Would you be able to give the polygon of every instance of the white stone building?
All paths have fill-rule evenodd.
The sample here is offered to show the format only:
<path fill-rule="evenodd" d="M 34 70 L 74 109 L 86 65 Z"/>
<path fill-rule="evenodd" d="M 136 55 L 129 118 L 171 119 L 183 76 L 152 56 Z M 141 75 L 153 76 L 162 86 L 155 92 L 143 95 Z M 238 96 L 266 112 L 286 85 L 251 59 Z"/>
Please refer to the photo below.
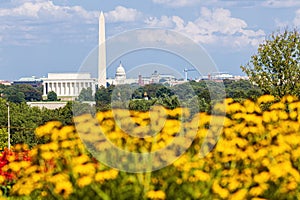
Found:
<path fill-rule="evenodd" d="M 43 98 L 46 99 L 47 95 L 50 91 L 54 91 L 57 95 L 59 99 L 66 100 L 75 100 L 75 98 L 79 96 L 80 93 L 83 88 L 88 89 L 86 88 L 91 88 L 93 92 L 94 95 L 96 88 L 97 79 L 93 78 L 91 78 L 91 74 L 89 73 L 48 73 L 48 77 L 47 78 L 43 78 Z"/>
<path fill-rule="evenodd" d="M 107 79 L 107 83 L 111 85 L 115 85 L 130 84 L 138 83 L 138 78 L 128 78 L 126 77 L 126 73 L 125 69 L 122 64 L 121 61 L 119 65 L 117 68 L 115 73 L 115 77 L 113 78 L 111 78 Z"/>
<path fill-rule="evenodd" d="M 126 80 L 126 73 L 124 68 L 121 63 L 120 61 L 120 64 L 116 71 L 115 76 L 115 84 L 117 85 L 124 84 Z"/>

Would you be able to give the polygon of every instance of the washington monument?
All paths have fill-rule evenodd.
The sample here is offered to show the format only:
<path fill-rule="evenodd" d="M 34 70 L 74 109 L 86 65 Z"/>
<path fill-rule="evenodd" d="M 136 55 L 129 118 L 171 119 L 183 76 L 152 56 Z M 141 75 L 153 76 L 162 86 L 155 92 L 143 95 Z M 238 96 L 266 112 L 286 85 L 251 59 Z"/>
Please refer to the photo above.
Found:
<path fill-rule="evenodd" d="M 98 54 L 98 87 L 104 86 L 105 88 L 106 86 L 106 54 L 105 35 L 105 20 L 103 12 L 101 10 L 101 13 L 99 17 L 99 35 Z"/>

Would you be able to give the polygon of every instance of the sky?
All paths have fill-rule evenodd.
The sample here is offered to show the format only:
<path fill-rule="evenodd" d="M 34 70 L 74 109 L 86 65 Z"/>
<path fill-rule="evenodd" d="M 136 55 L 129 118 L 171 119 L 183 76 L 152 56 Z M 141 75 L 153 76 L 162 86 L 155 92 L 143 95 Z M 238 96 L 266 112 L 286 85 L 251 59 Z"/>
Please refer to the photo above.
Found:
<path fill-rule="evenodd" d="M 129 31 L 146 28 L 158 28 L 177 32 L 181 34 L 203 48 L 213 61 L 219 71 L 226 72 L 236 75 L 244 75 L 240 68 L 241 65 L 245 65 L 256 52 L 259 44 L 263 43 L 273 32 L 297 28 L 300 24 L 300 0 L 294 0 L 180 0 L 132 0 L 128 1 L 120 0 L 107 1 L 101 0 L 91 0 L 87 1 L 77 0 L 0 0 L 0 80 L 16 80 L 22 77 L 34 76 L 39 77 L 47 76 L 48 73 L 78 72 L 85 61 L 98 44 L 98 16 L 103 10 L 106 21 L 106 38 L 114 38 Z M 120 57 L 110 64 L 114 70 L 121 60 L 126 72 L 137 63 L 146 66 L 151 62 L 151 53 L 145 52 L 149 54 L 146 60 L 142 53 L 133 54 L 127 58 Z M 167 65 L 172 68 L 178 66 L 187 64 L 168 56 L 164 56 L 155 60 L 156 66 Z M 164 59 L 170 59 L 166 63 Z"/>

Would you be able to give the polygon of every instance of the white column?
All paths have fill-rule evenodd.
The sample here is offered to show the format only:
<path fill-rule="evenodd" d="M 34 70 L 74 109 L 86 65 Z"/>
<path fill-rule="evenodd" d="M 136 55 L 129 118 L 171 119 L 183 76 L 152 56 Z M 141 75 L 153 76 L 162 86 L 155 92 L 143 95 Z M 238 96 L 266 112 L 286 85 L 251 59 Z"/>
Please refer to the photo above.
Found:
<path fill-rule="evenodd" d="M 64 92 L 63 89 L 63 83 L 61 82 L 59 83 L 60 87 L 60 95 L 62 96 Z"/>
<path fill-rule="evenodd" d="M 53 84 L 53 88 L 52 88 L 55 93 L 57 93 L 56 86 L 56 82 L 51 83 Z"/>
<path fill-rule="evenodd" d="M 69 82 L 65 83 L 67 84 L 67 95 L 70 96 L 71 92 L 70 94 L 71 87 L 71 83 Z"/>
<path fill-rule="evenodd" d="M 72 97 L 74 93 L 73 82 L 70 82 L 70 94 Z"/>
<path fill-rule="evenodd" d="M 78 83 L 74 82 L 74 96 L 78 95 L 77 94 L 77 84 Z"/>
<path fill-rule="evenodd" d="M 81 86 L 81 82 L 78 82 L 77 85 L 77 97 L 79 95 Z"/>
<path fill-rule="evenodd" d="M 63 87 L 63 83 L 62 82 L 58 83 L 60 84 L 60 95 L 62 96 L 64 94 Z"/>
<path fill-rule="evenodd" d="M 55 93 L 56 91 L 57 95 L 59 95 L 58 92 L 59 92 L 58 89 L 59 91 L 58 82 L 55 82 Z"/>
<path fill-rule="evenodd" d="M 68 86 L 69 82 L 65 82 L 65 83 L 66 96 L 67 96 L 71 95 L 69 93 L 69 84 Z"/>
<path fill-rule="evenodd" d="M 66 97 L 67 93 L 67 83 L 65 82 L 63 82 L 64 94 Z"/>
<path fill-rule="evenodd" d="M 60 82 L 55 83 L 57 84 L 57 95 L 60 96 L 61 94 L 61 87 Z"/>
<path fill-rule="evenodd" d="M 43 83 L 43 94 L 45 97 L 46 93 L 46 84 L 48 83 L 44 82 Z"/>
<path fill-rule="evenodd" d="M 96 88 L 95 82 L 92 82 L 91 85 L 93 93 L 93 96 L 95 94 L 96 90 L 95 86 Z"/>
<path fill-rule="evenodd" d="M 77 95 L 76 94 L 76 82 L 73 82 L 73 96 Z"/>

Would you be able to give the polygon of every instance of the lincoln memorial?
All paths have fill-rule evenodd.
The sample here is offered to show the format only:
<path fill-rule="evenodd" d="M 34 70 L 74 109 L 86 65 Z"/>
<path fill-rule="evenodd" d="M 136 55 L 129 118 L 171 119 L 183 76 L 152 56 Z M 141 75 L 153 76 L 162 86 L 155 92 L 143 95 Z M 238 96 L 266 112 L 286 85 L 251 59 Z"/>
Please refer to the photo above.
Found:
<path fill-rule="evenodd" d="M 47 78 L 43 78 L 43 98 L 47 100 L 47 95 L 50 91 L 54 91 L 60 99 L 65 100 L 75 100 L 75 98 L 79 96 L 80 93 L 83 88 L 91 88 L 93 92 L 93 94 L 95 94 L 97 79 L 91 78 L 91 74 L 89 73 L 48 73 L 48 77 Z"/>

